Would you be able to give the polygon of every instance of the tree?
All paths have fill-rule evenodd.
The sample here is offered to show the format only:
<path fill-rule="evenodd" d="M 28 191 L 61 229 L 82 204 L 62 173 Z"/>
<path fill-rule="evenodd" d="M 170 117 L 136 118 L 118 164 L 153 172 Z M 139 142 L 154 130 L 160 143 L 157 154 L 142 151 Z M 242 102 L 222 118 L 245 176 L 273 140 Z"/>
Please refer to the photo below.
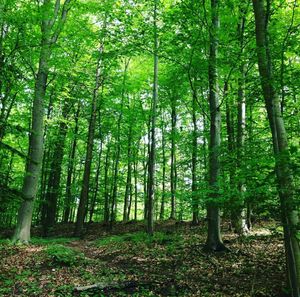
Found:
<path fill-rule="evenodd" d="M 208 73 L 209 79 L 209 95 L 210 117 L 210 131 L 209 154 L 209 184 L 211 192 L 207 204 L 208 235 L 205 247 L 206 250 L 218 251 L 225 250 L 225 246 L 222 242 L 220 228 L 220 212 L 218 204 L 219 190 L 218 182 L 219 183 L 220 166 L 219 161 L 221 134 L 221 113 L 218 92 L 217 57 L 218 39 L 217 37 L 219 25 L 218 4 L 219 6 L 218 0 L 211 0 L 211 22 L 212 24 L 210 32 L 210 44 L 209 67 Z"/>
<path fill-rule="evenodd" d="M 102 78 L 103 51 L 104 49 L 103 38 L 98 51 L 98 56 L 96 69 L 95 82 L 95 86 L 93 91 L 92 100 L 91 113 L 89 122 L 88 137 L 87 143 L 85 164 L 84 171 L 83 182 L 77 214 L 76 224 L 74 234 L 76 236 L 80 236 L 82 232 L 84 222 L 86 214 L 86 208 L 88 200 L 90 181 L 91 166 L 92 162 L 94 141 L 95 128 L 97 116 L 99 105 L 98 99 L 99 95 L 99 89 L 103 83 Z"/>
<path fill-rule="evenodd" d="M 150 146 L 148 164 L 148 189 L 147 194 L 148 192 L 147 203 L 148 207 L 147 208 L 147 230 L 148 234 L 152 235 L 154 231 L 154 209 L 155 187 L 155 159 L 156 141 L 155 137 L 156 121 L 156 114 L 158 95 L 158 45 L 157 22 L 157 18 L 158 0 L 154 0 L 154 6 L 153 10 L 154 16 L 153 20 L 154 42 L 154 67 L 153 88 L 153 92 L 151 114 L 151 120 L 150 125 L 151 123 L 150 136 Z"/>
<path fill-rule="evenodd" d="M 49 71 L 49 62 L 51 55 L 53 46 L 57 41 L 67 17 L 68 12 L 70 8 L 70 0 L 65 1 L 61 10 L 61 16 L 58 17 L 61 5 L 59 0 L 56 1 L 53 8 L 50 0 L 44 0 L 41 9 L 42 17 L 41 26 L 41 38 L 39 62 L 38 70 L 35 81 L 34 99 L 32 109 L 32 126 L 29 141 L 30 142 L 25 174 L 22 191 L 22 195 L 23 201 L 19 209 L 17 226 L 13 238 L 13 242 L 21 241 L 20 242 L 28 243 L 30 239 L 30 231 L 33 208 L 33 203 L 37 193 L 38 187 L 38 182 L 41 171 L 41 165 L 43 157 L 44 111 L 44 101 L 47 85 L 47 78 Z"/>
<path fill-rule="evenodd" d="M 299 233 L 299 203 L 296 197 L 293 179 L 293 174 L 291 168 L 291 162 L 287 135 L 281 109 L 279 98 L 275 88 L 271 54 L 271 49 L 269 45 L 268 34 L 268 23 L 270 15 L 270 2 L 263 0 L 253 0 L 253 4 L 255 19 L 255 25 L 256 39 L 258 63 L 262 89 L 268 116 L 269 123 L 272 134 L 273 146 L 275 161 L 275 170 L 277 178 L 279 198 L 281 203 L 282 221 L 284 232 L 284 237 L 289 288 L 293 297 L 300 296 L 300 256 Z"/>

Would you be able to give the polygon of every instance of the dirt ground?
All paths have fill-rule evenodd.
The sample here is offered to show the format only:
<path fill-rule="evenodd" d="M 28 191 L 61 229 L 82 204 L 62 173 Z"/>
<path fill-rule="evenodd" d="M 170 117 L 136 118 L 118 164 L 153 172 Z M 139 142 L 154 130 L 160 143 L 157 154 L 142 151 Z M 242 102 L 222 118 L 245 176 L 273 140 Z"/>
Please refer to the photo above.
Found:
<path fill-rule="evenodd" d="M 156 225 L 157 234 L 151 239 L 143 231 L 143 223 L 118 224 L 110 231 L 103 225 L 94 223 L 87 226 L 86 234 L 82 239 L 70 238 L 73 229 L 73 225 L 59 225 L 51 232 L 55 237 L 44 239 L 39 239 L 40 231 L 39 227 L 33 230 L 33 243 L 28 246 L 13 246 L 6 240 L 2 240 L 0 244 L 0 296 L 49 296 L 200 296 L 245 297 L 252 296 L 261 297 L 265 296 L 274 297 L 285 297 L 285 271 L 283 241 L 280 232 L 273 232 L 269 225 L 257 226 L 248 236 L 240 237 L 224 228 L 223 233 L 223 240 L 230 251 L 212 254 L 205 253 L 202 249 L 206 236 L 205 223 L 194 227 L 190 223 L 169 221 Z M 68 257 L 73 257 L 70 264 L 53 260 L 53 251 L 56 253 L 55 249 L 66 251 Z M 85 289 L 82 293 L 76 291 L 76 287 L 87 286 L 100 283 L 98 288 Z"/>

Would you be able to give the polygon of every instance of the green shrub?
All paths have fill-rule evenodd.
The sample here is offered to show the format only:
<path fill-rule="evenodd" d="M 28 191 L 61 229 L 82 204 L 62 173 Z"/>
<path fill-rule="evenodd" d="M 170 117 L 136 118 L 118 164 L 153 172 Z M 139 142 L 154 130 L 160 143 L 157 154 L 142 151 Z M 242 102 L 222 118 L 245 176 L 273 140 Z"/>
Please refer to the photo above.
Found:
<path fill-rule="evenodd" d="M 54 244 L 47 247 L 46 252 L 48 257 L 56 264 L 66 266 L 73 266 L 83 261 L 84 257 L 83 253 L 81 253 L 69 247 L 66 247 L 62 245 L 58 244 Z"/>

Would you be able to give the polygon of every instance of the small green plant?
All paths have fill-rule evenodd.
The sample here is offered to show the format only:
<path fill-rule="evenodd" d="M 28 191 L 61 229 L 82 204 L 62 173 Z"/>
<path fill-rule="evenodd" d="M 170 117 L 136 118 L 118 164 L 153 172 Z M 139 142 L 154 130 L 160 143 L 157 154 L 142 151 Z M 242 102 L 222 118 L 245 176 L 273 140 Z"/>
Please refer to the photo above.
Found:
<path fill-rule="evenodd" d="M 153 244 L 166 245 L 170 244 L 174 242 L 177 242 L 181 240 L 181 236 L 172 234 L 168 234 L 161 232 L 156 232 L 151 236 L 144 232 L 135 232 L 137 233 L 127 234 L 116 236 L 117 235 L 107 237 L 97 241 L 97 245 L 99 246 L 103 246 L 111 244 L 120 244 L 124 242 L 130 242 L 138 244 L 144 244 L 149 245 Z"/>
<path fill-rule="evenodd" d="M 41 238 L 35 237 L 31 239 L 31 243 L 35 245 L 47 245 L 60 244 L 64 244 L 69 243 L 75 240 L 77 240 L 77 238 L 67 238 L 63 237 L 49 238 Z"/>
<path fill-rule="evenodd" d="M 47 247 L 46 251 L 47 255 L 52 261 L 54 263 L 59 265 L 68 266 L 73 266 L 77 264 L 82 262 L 84 260 L 84 256 L 83 253 L 81 253 L 69 247 L 66 247 L 62 245 L 58 244 L 54 244 Z"/>

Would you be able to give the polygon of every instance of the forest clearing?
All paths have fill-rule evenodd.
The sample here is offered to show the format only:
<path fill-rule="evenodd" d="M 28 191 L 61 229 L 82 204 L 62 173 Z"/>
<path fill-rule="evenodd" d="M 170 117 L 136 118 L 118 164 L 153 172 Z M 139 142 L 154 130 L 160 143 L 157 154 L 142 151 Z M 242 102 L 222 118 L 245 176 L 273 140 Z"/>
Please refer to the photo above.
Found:
<path fill-rule="evenodd" d="M 0 296 L 183 296 L 300 297 L 300 99 L 300 6 L 297 0 L 33 0 L 0 0 Z"/>

